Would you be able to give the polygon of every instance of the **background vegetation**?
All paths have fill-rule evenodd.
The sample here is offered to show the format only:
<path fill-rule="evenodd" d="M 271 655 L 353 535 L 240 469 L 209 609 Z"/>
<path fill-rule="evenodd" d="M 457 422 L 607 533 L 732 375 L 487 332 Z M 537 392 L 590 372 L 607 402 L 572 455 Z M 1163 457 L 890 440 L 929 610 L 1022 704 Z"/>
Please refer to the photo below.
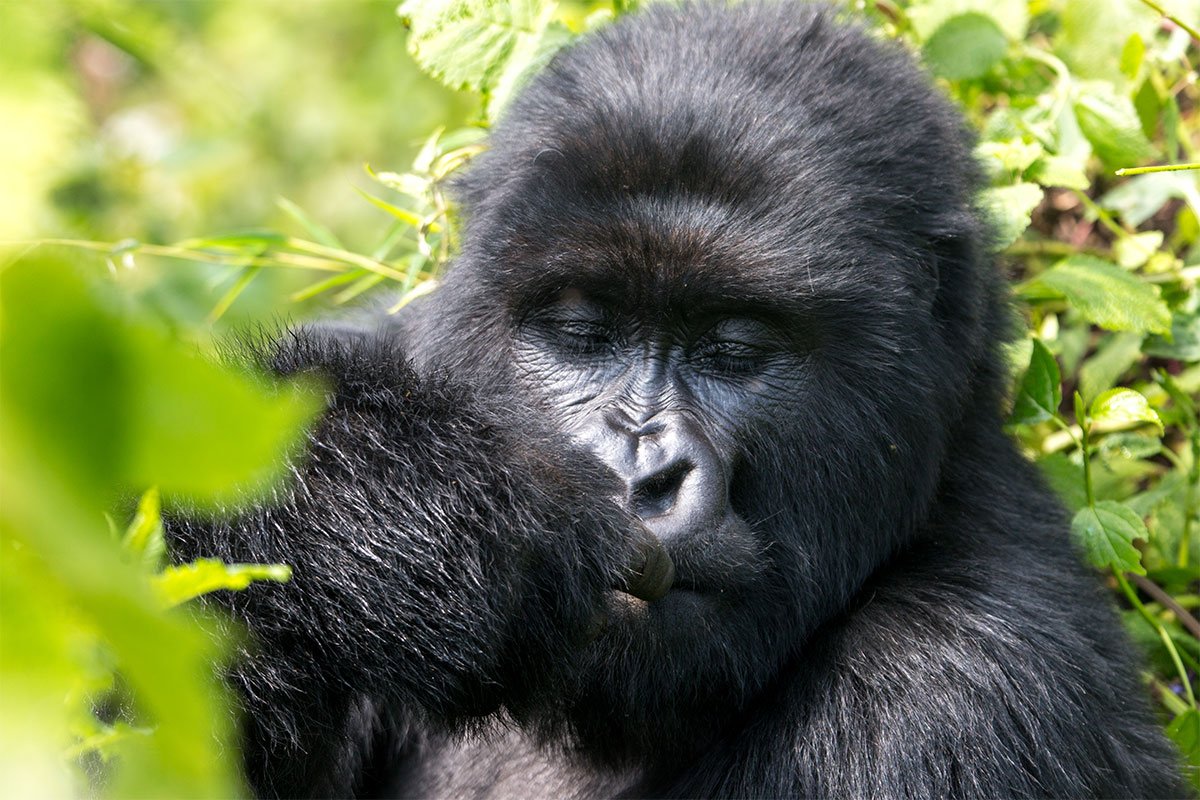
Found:
<path fill-rule="evenodd" d="M 220 333 L 255 320 L 294 319 L 374 294 L 397 298 L 425 290 L 454 247 L 454 214 L 442 180 L 478 151 L 482 134 L 520 82 L 570 39 L 627 11 L 628 2 L 409 0 L 398 19 L 392 2 L 137 2 L 133 0 L 0 3 L 0 168 L 5 188 L 0 194 L 0 381 L 0 795 L 228 796 L 241 792 L 231 719 L 215 670 L 239 632 L 187 609 L 186 600 L 207 591 L 289 578 L 286 565 L 196 565 L 164 569 L 158 502 L 233 503 L 269 488 L 277 462 L 318 409 L 314 387 L 271 385 L 203 357 Z M 1145 686 L 1192 767 L 1200 770 L 1200 719 L 1196 699 L 1200 654 L 1200 422 L 1200 171 L 1116 175 L 1119 169 L 1200 161 L 1199 0 L 858 0 L 846 13 L 916 52 L 982 133 L 979 153 L 992 182 L 982 198 L 1003 232 L 1003 258 L 1030 333 L 1011 350 L 1014 381 L 1011 431 L 1076 514 L 1071 532 L 1111 586 L 1133 636 L 1149 655 Z"/>

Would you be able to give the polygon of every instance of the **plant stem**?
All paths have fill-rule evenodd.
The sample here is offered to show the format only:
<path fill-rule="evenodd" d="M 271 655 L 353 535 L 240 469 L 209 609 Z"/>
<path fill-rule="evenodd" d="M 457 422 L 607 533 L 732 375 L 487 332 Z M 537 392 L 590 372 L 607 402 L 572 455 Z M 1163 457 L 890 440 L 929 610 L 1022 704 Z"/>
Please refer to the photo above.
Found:
<path fill-rule="evenodd" d="M 1196 699 L 1186 671 L 1180 659 L 1174 643 L 1159 620 L 1146 609 L 1129 583 L 1121 572 L 1114 570 L 1113 573 L 1120 587 L 1131 604 L 1153 628 L 1161 638 L 1178 673 L 1190 708 L 1196 708 Z"/>
<path fill-rule="evenodd" d="M 1200 42 L 1200 34 L 1197 30 L 1166 10 L 1153 0 L 1141 0 L 1142 3 L 1152 9 L 1184 30 L 1192 36 L 1192 38 Z"/>
<path fill-rule="evenodd" d="M 1182 163 L 1178 164 L 1161 165 L 1140 167 L 1120 168 L 1115 171 L 1115 175 L 1120 176 L 1128 176 L 1152 173 L 1170 172 L 1192 170 L 1200 170 L 1200 163 Z"/>

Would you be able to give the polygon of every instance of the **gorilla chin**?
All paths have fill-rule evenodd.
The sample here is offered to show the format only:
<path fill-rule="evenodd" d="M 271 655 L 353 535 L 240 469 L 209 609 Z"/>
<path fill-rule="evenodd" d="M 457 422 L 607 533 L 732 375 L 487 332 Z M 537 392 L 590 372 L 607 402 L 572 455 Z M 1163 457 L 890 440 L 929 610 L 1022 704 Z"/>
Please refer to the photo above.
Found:
<path fill-rule="evenodd" d="M 438 289 L 393 316 L 289 331 L 262 358 L 277 375 L 319 372 L 332 387 L 330 408 L 291 467 L 297 480 L 263 505 L 216 520 L 167 515 L 174 557 L 292 564 L 294 580 L 212 597 L 255 635 L 229 677 L 241 700 L 247 779 L 261 797 L 1169 797 L 1188 793 L 1147 702 L 1111 600 L 1071 547 L 1064 510 L 1002 431 L 1008 374 L 1000 348 L 1015 328 L 975 196 L 982 185 L 966 124 L 900 47 L 879 42 L 820 7 L 801 3 L 657 4 L 579 40 L 521 91 L 455 188 L 465 220 L 461 252 Z"/>

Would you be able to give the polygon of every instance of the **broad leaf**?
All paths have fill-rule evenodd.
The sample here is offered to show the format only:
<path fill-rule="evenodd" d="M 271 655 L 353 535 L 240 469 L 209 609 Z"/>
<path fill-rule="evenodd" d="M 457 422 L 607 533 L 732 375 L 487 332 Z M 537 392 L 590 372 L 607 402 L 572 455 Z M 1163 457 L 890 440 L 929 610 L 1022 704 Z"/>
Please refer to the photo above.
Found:
<path fill-rule="evenodd" d="M 1058 365 L 1053 355 L 1040 340 L 1034 339 L 1030 363 L 1015 399 L 1010 421 L 1019 424 L 1032 424 L 1049 420 L 1056 414 L 1061 401 L 1061 377 Z"/>
<path fill-rule="evenodd" d="M 1133 544 L 1134 539 L 1147 540 L 1148 533 L 1142 518 L 1130 508 L 1116 501 L 1107 500 L 1083 508 L 1075 514 L 1071 526 L 1072 534 L 1083 549 L 1090 563 L 1099 568 L 1110 567 L 1119 572 L 1130 571 L 1141 574 L 1145 572 L 1140 562 L 1140 553 Z"/>
<path fill-rule="evenodd" d="M 1004 34 L 993 20 L 982 13 L 972 12 L 952 17 L 941 24 L 924 46 L 924 57 L 934 74 L 952 80 L 972 79 L 981 77 L 1003 58 L 1007 48 L 1007 41 Z"/>
<path fill-rule="evenodd" d="M 1153 154 L 1154 149 L 1142 130 L 1139 118 L 1132 102 L 1128 97 L 1115 94 L 1109 86 L 1091 88 L 1078 96 L 1073 104 L 1080 129 L 1091 144 L 1094 151 L 1106 167 L 1114 169 L 1123 166 L 1131 166 Z"/>
<path fill-rule="evenodd" d="M 1021 291 L 1032 296 L 1043 296 L 1047 290 L 1064 298 L 1089 321 L 1105 329 L 1159 333 L 1166 334 L 1171 328 L 1171 314 L 1165 302 L 1160 298 L 1158 288 L 1146 283 L 1114 264 L 1091 256 L 1077 254 L 1065 258 L 1049 270 L 1021 287 Z"/>

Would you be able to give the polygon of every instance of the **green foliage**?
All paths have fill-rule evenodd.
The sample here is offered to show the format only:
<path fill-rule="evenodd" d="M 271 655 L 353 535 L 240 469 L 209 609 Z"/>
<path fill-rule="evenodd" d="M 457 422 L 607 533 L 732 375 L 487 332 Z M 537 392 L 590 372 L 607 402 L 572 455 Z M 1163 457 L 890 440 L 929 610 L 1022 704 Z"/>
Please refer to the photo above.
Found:
<path fill-rule="evenodd" d="M 213 668 L 227 642 L 203 617 L 169 613 L 166 606 L 217 588 L 239 588 L 258 577 L 286 578 L 279 567 L 225 568 L 170 568 L 156 576 L 164 553 L 157 488 L 144 493 L 124 533 L 114 535 L 101 513 L 134 488 L 157 480 L 167 495 L 194 504 L 233 500 L 233 486 L 244 496 L 274 475 L 301 427 L 317 412 L 316 393 L 289 386 L 269 387 L 243 374 L 220 368 L 135 315 L 109 287 L 96 288 L 61 257 L 33 253 L 6 264 L 0 274 L 0 387 L 5 401 L 0 406 L 0 494 L 0 608 L 4 621 L 4 646 L 0 653 L 0 685 L 5 713 L 0 729 L 0 793 L 7 797 L 68 796 L 99 780 L 106 792 L 123 796 L 225 797 L 241 791 L 234 762 L 224 755 L 233 741 L 227 700 Z M 66 768 L 91 763 L 90 778 Z M 101 708 L 122 708 L 115 717 Z"/>
<path fill-rule="evenodd" d="M 522 84 L 575 37 L 629 10 L 630 3 L 583 0 L 407 0 L 398 11 L 374 4 L 269 4 L 240 0 L 216 4 L 147 4 L 126 0 L 72 0 L 49 4 L 0 4 L 0 30 L 18 30 L 0 50 L 0 112 L 23 123 L 0 130 L 0 236 L 55 236 L 90 255 L 72 269 L 58 248 L 16 259 L 3 270 L 0 555 L 4 647 L 0 652 L 0 791 L 6 796 L 64 796 L 80 791 L 80 779 L 63 764 L 99 763 L 109 775 L 100 792 L 123 796 L 236 794 L 226 699 L 212 672 L 229 642 L 185 601 L 210 590 L 239 590 L 254 580 L 287 580 L 287 566 L 198 564 L 164 568 L 159 500 L 215 506 L 251 498 L 275 479 L 284 453 L 315 409 L 312 390 L 268 384 L 199 356 L 215 327 L 277 315 L 299 316 L 387 291 L 393 308 L 430 289 L 457 246 L 457 214 L 446 184 L 484 145 L 483 136 Z M 989 179 L 978 205 L 989 214 L 1030 333 L 1008 348 L 1014 374 L 1009 431 L 1075 513 L 1071 533 L 1093 565 L 1106 573 L 1135 639 L 1151 658 L 1146 680 L 1200 787 L 1200 721 L 1195 698 L 1200 541 L 1200 170 L 1126 174 L 1200 161 L 1200 91 L 1194 77 L 1200 0 L 865 0 L 854 5 L 876 32 L 913 50 L 981 133 L 976 154 Z M 189 239 L 179 237 L 249 223 L 267 228 Z M 103 524 L 103 511 L 133 513 L 127 525 Z M 100 719 L 91 709 L 115 704 L 130 711 Z"/>

